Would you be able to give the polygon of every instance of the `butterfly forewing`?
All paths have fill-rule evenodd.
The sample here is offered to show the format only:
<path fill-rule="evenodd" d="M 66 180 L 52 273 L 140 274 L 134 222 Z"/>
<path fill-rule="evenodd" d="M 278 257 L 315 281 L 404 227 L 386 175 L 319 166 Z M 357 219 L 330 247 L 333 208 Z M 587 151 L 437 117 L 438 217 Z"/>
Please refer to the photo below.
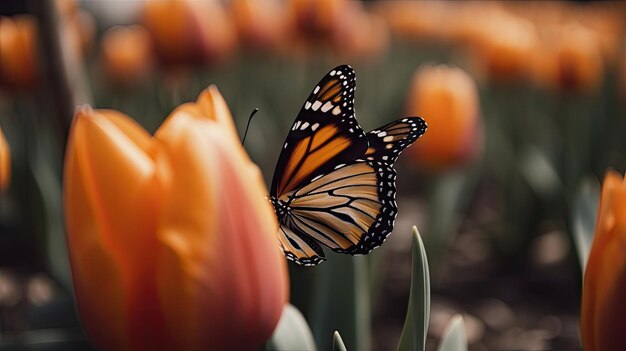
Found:
<path fill-rule="evenodd" d="M 271 194 L 277 198 L 298 188 L 310 181 L 317 176 L 331 171 L 335 165 L 348 163 L 363 155 L 367 147 L 367 139 L 364 132 L 357 122 L 354 113 L 355 74 L 350 66 L 345 65 L 337 67 L 328 73 L 315 87 L 303 106 L 295 121 L 283 146 L 275 171 L 271 189 Z"/>

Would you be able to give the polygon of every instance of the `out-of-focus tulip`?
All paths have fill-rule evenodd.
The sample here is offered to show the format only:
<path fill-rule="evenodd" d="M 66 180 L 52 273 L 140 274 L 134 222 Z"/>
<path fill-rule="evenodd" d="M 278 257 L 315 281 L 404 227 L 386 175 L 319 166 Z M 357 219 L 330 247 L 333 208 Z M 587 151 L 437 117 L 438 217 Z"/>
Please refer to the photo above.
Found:
<path fill-rule="evenodd" d="M 441 40 L 444 29 L 440 24 L 446 22 L 450 11 L 454 11 L 458 6 L 449 6 L 446 2 L 432 1 L 421 1 L 417 2 L 407 1 L 382 1 L 375 5 L 375 12 L 381 15 L 387 22 L 394 33 L 404 38 L 420 40 Z"/>
<path fill-rule="evenodd" d="M 441 65 L 437 66 L 425 66 L 419 69 L 414 75 L 408 97 L 407 106 L 407 114 L 420 116 L 425 119 L 429 127 L 428 133 L 413 147 L 409 151 L 420 164 L 431 170 L 441 170 L 471 161 L 482 149 L 482 123 L 480 113 L 479 98 L 475 82 L 466 72 L 458 68 Z"/>
<path fill-rule="evenodd" d="M 489 78 L 501 81 L 511 81 L 526 77 L 532 68 L 528 58 L 536 49 L 538 39 L 536 29 L 530 21 L 503 11 L 497 11 L 494 15 L 481 22 L 480 31 L 474 52 L 479 63 Z"/>
<path fill-rule="evenodd" d="M 142 27 L 138 25 L 123 27 L 114 27 L 108 30 L 104 35 L 102 41 L 102 57 L 104 68 L 108 78 L 115 82 L 127 85 L 143 82 L 147 79 L 153 68 L 152 59 L 153 60 L 151 39 L 150 34 Z"/>
<path fill-rule="evenodd" d="M 28 15 L 12 17 L 0 17 L 0 82 L 12 87 L 27 88 L 34 86 L 38 79 L 39 75 L 39 70 L 37 58 L 36 24 L 33 17 Z"/>
<path fill-rule="evenodd" d="M 598 88 L 602 82 L 604 65 L 598 40 L 593 32 L 578 24 L 568 24 L 553 29 L 546 37 L 538 54 L 534 76 L 539 85 L 558 91 L 575 92 L 590 92 Z"/>
<path fill-rule="evenodd" d="M 230 7 L 240 38 L 245 44 L 253 49 L 260 50 L 269 50 L 274 49 L 283 44 L 286 39 L 286 12 L 280 2 L 273 0 L 230 0 Z"/>
<path fill-rule="evenodd" d="M 623 298 L 626 294 L 626 256 L 623 251 L 626 244 L 626 182 L 620 174 L 610 170 L 605 177 L 602 190 L 594 237 L 584 276 L 581 313 L 581 333 L 583 348 L 588 351 L 617 350 L 626 345 L 626 335 L 623 329 L 623 320 L 626 313 L 626 303 Z"/>
<path fill-rule="evenodd" d="M 290 35 L 288 39 L 288 44 L 284 49 L 289 54 L 299 56 L 309 56 L 313 50 L 317 54 L 325 52 L 340 56 L 368 59 L 382 52 L 388 46 L 388 30 L 384 22 L 364 9 L 361 3 L 347 0 L 290 0 L 287 11 L 287 30 Z"/>
<path fill-rule="evenodd" d="M 390 41 L 389 29 L 385 21 L 376 14 L 371 14 L 361 9 L 355 9 L 352 16 L 346 16 L 343 30 L 337 32 L 335 43 L 335 49 L 336 53 L 347 60 L 370 60 L 378 58 L 386 51 L 389 45 Z M 350 2 L 347 6 L 361 7 L 361 2 Z"/>
<path fill-rule="evenodd" d="M 236 32 L 233 24 L 228 17 L 225 9 L 219 1 L 215 0 L 202 1 L 188 0 L 166 0 L 162 1 L 146 1 L 142 13 L 142 23 L 149 30 L 153 37 L 157 54 L 165 64 L 210 64 L 218 62 L 229 56 L 233 51 L 236 45 Z"/>
<path fill-rule="evenodd" d="M 11 161 L 10 148 L 5 138 L 1 128 L 0 129 L 0 192 L 4 191 L 8 186 L 10 181 L 11 171 Z"/>
<path fill-rule="evenodd" d="M 64 200 L 70 257 L 79 314 L 89 337 L 102 350 L 257 350 L 274 330 L 288 297 L 286 262 L 277 245 L 275 216 L 265 196 L 266 192 L 260 173 L 240 145 L 227 105 L 215 87 L 209 87 L 195 102 L 182 105 L 169 116 L 153 137 L 131 119 L 117 111 L 79 108 L 72 126 L 65 160 L 64 181 Z"/>

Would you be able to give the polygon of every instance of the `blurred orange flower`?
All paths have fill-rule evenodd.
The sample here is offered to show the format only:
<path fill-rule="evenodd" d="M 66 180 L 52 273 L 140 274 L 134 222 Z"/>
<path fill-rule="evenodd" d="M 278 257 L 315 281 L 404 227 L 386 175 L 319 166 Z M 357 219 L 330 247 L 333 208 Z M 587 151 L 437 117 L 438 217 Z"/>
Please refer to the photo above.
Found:
<path fill-rule="evenodd" d="M 134 84 L 144 81 L 147 79 L 153 67 L 152 58 L 153 60 L 151 39 L 147 30 L 139 25 L 134 25 L 125 27 L 115 27 L 111 28 L 104 33 L 102 40 L 102 57 L 104 70 L 107 74 L 106 78 L 119 83 L 127 85 Z"/>
<path fill-rule="evenodd" d="M 276 235 L 277 222 L 269 203 L 264 197 L 266 192 L 259 170 L 250 160 L 240 145 L 228 107 L 216 87 L 212 86 L 203 92 L 195 103 L 184 104 L 175 110 L 152 137 L 129 117 L 117 111 L 78 109 L 71 131 L 65 160 L 64 197 L 69 249 L 78 308 L 84 326 L 95 345 L 105 350 L 257 350 L 272 332 L 288 299 L 288 280 L 286 262 L 278 247 Z"/>
<path fill-rule="evenodd" d="M 230 6 L 231 12 L 241 40 L 248 46 L 254 49 L 265 50 L 275 49 L 281 45 L 284 45 L 287 36 L 286 29 L 286 12 L 280 1 L 275 0 L 230 0 Z"/>
<path fill-rule="evenodd" d="M 536 29 L 532 22 L 518 16 L 501 11 L 494 11 L 491 16 L 480 21 L 479 32 L 476 38 L 475 56 L 488 77 L 500 81 L 510 81 L 525 78 L 532 68 L 529 58 L 536 49 L 538 40 Z"/>
<path fill-rule="evenodd" d="M 443 38 L 444 27 L 440 24 L 450 18 L 449 11 L 455 11 L 458 6 L 449 6 L 447 3 L 438 1 L 381 1 L 376 4 L 375 8 L 375 12 L 381 15 L 387 22 L 393 32 L 401 37 L 406 38 L 420 40 L 439 40 Z"/>
<path fill-rule="evenodd" d="M 26 15 L 12 17 L 0 17 L 0 83 L 13 87 L 20 88 L 28 88 L 34 86 L 38 79 L 39 75 L 39 69 L 37 61 L 37 46 L 36 31 L 37 29 L 34 17 Z"/>
<path fill-rule="evenodd" d="M 40 78 L 40 69 L 38 59 L 37 23 L 32 15 L 19 15 L 12 17 L 0 17 L 0 85 L 5 85 L 12 88 L 20 88 L 27 89 L 35 87 Z M 59 10 L 59 18 L 62 28 L 61 32 L 63 48 L 71 58 L 77 60 L 85 54 L 92 42 L 95 30 L 95 24 L 90 14 L 79 10 L 75 5 L 75 1 L 58 0 L 56 3 Z"/>
<path fill-rule="evenodd" d="M 11 171 L 11 159 L 10 148 L 6 140 L 1 127 L 0 128 L 0 193 L 7 189 L 10 181 Z"/>
<path fill-rule="evenodd" d="M 363 59 L 375 57 L 386 49 L 389 43 L 387 26 L 379 17 L 368 12 L 360 2 L 344 0 L 290 0 L 287 9 L 287 31 L 290 35 L 285 49 L 288 53 L 308 57 L 313 49 L 317 54 L 327 52 L 341 56 Z"/>
<path fill-rule="evenodd" d="M 602 84 L 604 66 L 600 47 L 595 33 L 576 23 L 569 23 L 555 28 L 544 34 L 543 44 L 536 57 L 534 77 L 539 85 L 558 91 L 577 92 L 590 92 L 596 90 Z"/>
<path fill-rule="evenodd" d="M 609 350 L 618 350 L 626 344 L 626 335 L 623 329 L 623 317 L 626 313 L 626 304 L 623 299 L 626 294 L 626 256 L 623 251 L 626 246 L 626 182 L 621 175 L 609 170 L 604 179 L 594 237 L 584 276 L 581 315 L 581 333 L 583 348 L 588 351 Z"/>
<path fill-rule="evenodd" d="M 406 114 L 419 116 L 425 119 L 429 127 L 429 132 L 413 147 L 408 150 L 420 164 L 432 170 L 440 170 L 465 163 L 473 159 L 482 149 L 482 125 L 478 92 L 474 80 L 464 71 L 458 68 L 441 65 L 437 66 L 423 66 L 414 74 L 409 92 Z"/>
<path fill-rule="evenodd" d="M 157 54 L 165 64 L 210 64 L 218 62 L 229 56 L 236 47 L 236 32 L 234 26 L 221 2 L 216 0 L 201 1 L 187 0 L 165 0 L 161 1 L 148 1 L 144 3 L 142 15 L 142 23 L 152 34 Z"/>

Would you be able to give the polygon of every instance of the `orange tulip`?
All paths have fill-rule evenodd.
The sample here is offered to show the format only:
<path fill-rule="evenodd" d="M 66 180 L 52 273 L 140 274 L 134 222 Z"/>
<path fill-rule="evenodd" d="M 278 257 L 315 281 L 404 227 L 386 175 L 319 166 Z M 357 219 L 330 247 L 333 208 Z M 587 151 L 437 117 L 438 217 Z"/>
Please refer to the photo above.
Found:
<path fill-rule="evenodd" d="M 420 164 L 432 170 L 439 170 L 470 161 L 482 150 L 482 122 L 480 116 L 479 96 L 475 82 L 466 72 L 458 68 L 441 65 L 437 66 L 424 66 L 415 73 L 408 97 L 406 114 L 420 116 L 425 119 L 429 127 L 428 133 L 414 146 L 409 150 Z"/>
<path fill-rule="evenodd" d="M 232 53 L 236 44 L 236 33 L 233 25 L 227 16 L 226 10 L 220 2 L 215 0 L 206 1 L 184 0 L 166 0 L 162 1 L 149 1 L 144 4 L 142 16 L 142 24 L 149 30 L 153 37 L 157 54 L 165 64 L 199 64 L 214 63 L 222 60 Z"/>
<path fill-rule="evenodd" d="M 11 161 L 10 148 L 5 138 L 1 128 L 0 129 L 0 192 L 4 191 L 8 186 L 10 181 L 11 171 Z"/>
<path fill-rule="evenodd" d="M 34 86 L 39 76 L 39 70 L 37 59 L 36 25 L 34 17 L 27 15 L 12 17 L 0 17 L 0 82 L 12 87 L 27 88 Z"/>
<path fill-rule="evenodd" d="M 282 45 L 286 37 L 286 18 L 284 9 L 280 2 L 276 0 L 231 0 L 230 6 L 234 21 L 242 41 L 254 49 L 265 50 L 274 49 Z"/>
<path fill-rule="evenodd" d="M 375 9 L 388 23 L 392 31 L 402 37 L 411 39 L 436 41 L 441 40 L 444 29 L 441 23 L 450 20 L 449 12 L 455 10 L 458 5 L 452 6 L 444 2 L 434 1 L 421 1 L 417 2 L 405 1 L 383 1 L 376 4 Z"/>
<path fill-rule="evenodd" d="M 626 303 L 623 298 L 626 294 L 626 256 L 623 251 L 626 244 L 626 181 L 617 173 L 610 170 L 605 177 L 602 190 L 594 237 L 584 276 L 581 313 L 581 334 L 583 346 L 586 351 L 615 350 L 621 349 L 626 343 L 626 337 L 623 326 L 623 320 L 626 313 Z"/>
<path fill-rule="evenodd" d="M 536 50 L 538 39 L 536 29 L 530 21 L 503 11 L 496 11 L 482 23 L 476 40 L 476 45 L 474 53 L 483 69 L 491 79 L 499 81 L 510 81 L 525 78 L 532 67 L 527 58 Z"/>
<path fill-rule="evenodd" d="M 284 49 L 290 54 L 308 57 L 313 53 L 318 55 L 322 52 L 353 58 L 367 58 L 380 54 L 387 46 L 389 41 L 387 26 L 382 20 L 366 11 L 360 2 L 344 0 L 289 0 L 287 11 L 287 30 L 290 35 L 289 44 Z"/>
<path fill-rule="evenodd" d="M 127 116 L 113 110 L 92 110 L 88 107 L 79 108 L 72 126 L 66 155 L 64 175 L 64 200 L 70 257 L 77 302 L 82 322 L 91 340 L 103 350 L 255 350 L 269 337 L 277 323 L 288 297 L 288 281 L 286 263 L 277 245 L 277 223 L 272 209 L 265 198 L 266 192 L 260 173 L 240 146 L 228 107 L 216 87 L 209 87 L 195 102 L 182 105 L 169 116 L 153 137 Z"/>
<path fill-rule="evenodd" d="M 123 84 L 131 84 L 146 80 L 151 71 L 152 65 L 152 48 L 150 35 L 143 27 L 136 25 L 125 27 L 114 27 L 106 31 L 102 40 L 102 57 L 104 68 L 107 74 L 107 78 Z"/>
<path fill-rule="evenodd" d="M 535 78 L 540 85 L 559 91 L 586 93 L 599 89 L 603 78 L 604 68 L 600 45 L 597 39 L 596 34 L 579 24 L 571 23 L 552 29 L 545 39 L 538 57 Z"/>

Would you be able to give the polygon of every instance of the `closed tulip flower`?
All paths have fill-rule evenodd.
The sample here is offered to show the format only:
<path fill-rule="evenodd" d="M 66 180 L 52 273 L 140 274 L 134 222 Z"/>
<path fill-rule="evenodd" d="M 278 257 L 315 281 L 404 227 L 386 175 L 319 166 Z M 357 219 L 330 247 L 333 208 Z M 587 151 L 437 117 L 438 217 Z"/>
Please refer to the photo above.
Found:
<path fill-rule="evenodd" d="M 250 48 L 262 51 L 275 49 L 282 45 L 287 36 L 286 29 L 286 16 L 284 7 L 278 0 L 232 0 L 230 3 L 230 9 L 241 40 Z"/>
<path fill-rule="evenodd" d="M 191 64 L 210 64 L 218 62 L 229 56 L 233 51 L 236 45 L 236 29 L 228 17 L 225 8 L 219 1 L 213 0 L 205 1 L 183 0 L 145 1 L 142 13 L 142 24 L 150 31 L 154 40 L 156 52 L 163 63 L 168 65 Z"/>
<path fill-rule="evenodd" d="M 115 111 L 79 108 L 72 126 L 66 155 L 64 175 L 64 201 L 70 258 L 79 313 L 87 334 L 96 346 L 103 350 L 257 350 L 271 334 L 278 321 L 288 297 L 288 282 L 285 259 L 279 251 L 276 235 L 277 225 L 274 213 L 265 197 L 266 191 L 260 173 L 240 145 L 227 105 L 215 86 L 202 93 L 196 102 L 183 105 L 175 110 L 152 137 L 129 117 Z"/>
<path fill-rule="evenodd" d="M 597 90 L 601 85 L 604 73 L 604 66 L 600 46 L 595 33 L 578 24 L 570 23 L 555 29 L 552 36 L 548 37 L 544 43 L 544 47 L 539 58 L 538 65 L 539 69 L 535 77 L 539 84 L 557 91 L 580 93 L 587 93 Z"/>
<path fill-rule="evenodd" d="M 623 298 L 626 294 L 626 256 L 623 251 L 626 244 L 626 182 L 621 175 L 611 171 L 605 177 L 602 190 L 594 237 L 584 276 L 581 315 L 581 334 L 583 346 L 586 351 L 617 350 L 626 345 L 626 335 L 624 331 L 623 319 L 626 314 L 626 303 Z"/>
<path fill-rule="evenodd" d="M 37 59 L 36 24 L 34 17 L 26 15 L 10 17 L 0 17 L 0 83 L 11 87 L 24 88 L 29 88 L 35 85 L 39 76 L 39 69 Z"/>
<path fill-rule="evenodd" d="M 425 66 L 419 69 L 414 75 L 407 102 L 407 114 L 420 116 L 425 119 L 429 127 L 428 133 L 407 152 L 413 154 L 419 164 L 433 170 L 442 170 L 453 166 L 465 164 L 473 159 L 482 149 L 482 125 L 477 87 L 473 79 L 464 71 L 458 68 L 441 65 L 437 66 Z"/>
<path fill-rule="evenodd" d="M 11 170 L 11 160 L 10 149 L 8 144 L 5 138 L 1 128 L 0 129 L 0 192 L 3 192 L 8 186 L 10 180 Z"/>
<path fill-rule="evenodd" d="M 152 48 L 150 35 L 143 27 L 136 25 L 124 27 L 114 27 L 106 31 L 102 40 L 102 60 L 104 68 L 107 74 L 107 78 L 115 82 L 126 85 L 138 83 L 146 80 L 151 72 L 152 66 Z"/>

